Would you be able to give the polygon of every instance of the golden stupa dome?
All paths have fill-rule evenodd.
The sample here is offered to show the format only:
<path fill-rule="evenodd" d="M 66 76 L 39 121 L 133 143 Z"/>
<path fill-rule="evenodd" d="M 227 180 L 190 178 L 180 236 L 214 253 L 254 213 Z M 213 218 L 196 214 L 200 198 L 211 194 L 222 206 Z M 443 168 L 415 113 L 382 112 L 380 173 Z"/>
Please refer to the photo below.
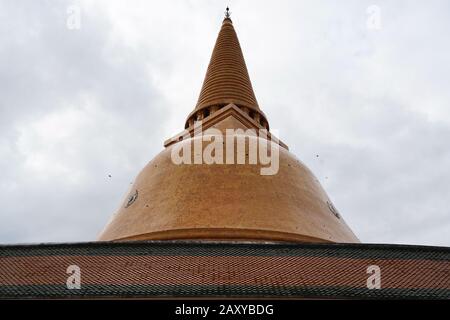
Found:
<path fill-rule="evenodd" d="M 164 150 L 158 155 L 140 172 L 124 202 L 100 235 L 99 240 L 235 240 L 268 241 L 335 242 L 359 242 L 336 209 L 312 172 L 291 153 L 283 142 L 279 141 L 268 131 L 269 125 L 256 100 L 236 33 L 228 16 L 224 21 L 215 46 L 198 102 L 194 110 L 188 117 L 185 131 L 166 141 Z M 228 157 L 227 139 L 220 140 L 219 133 L 223 134 L 232 129 L 233 147 L 231 157 L 211 164 L 203 159 L 196 163 L 196 157 L 203 154 L 213 140 L 217 148 L 211 153 L 214 157 L 219 156 Z M 262 169 L 269 167 L 259 159 L 252 159 L 251 145 L 266 146 L 269 155 L 276 156 L 277 164 L 275 174 L 262 174 Z M 190 164 L 174 162 L 174 155 L 180 155 L 180 149 Z M 244 154 L 238 155 L 237 141 L 245 141 Z M 200 125 L 203 135 L 195 135 Z M 264 136 L 257 132 L 265 132 Z"/>

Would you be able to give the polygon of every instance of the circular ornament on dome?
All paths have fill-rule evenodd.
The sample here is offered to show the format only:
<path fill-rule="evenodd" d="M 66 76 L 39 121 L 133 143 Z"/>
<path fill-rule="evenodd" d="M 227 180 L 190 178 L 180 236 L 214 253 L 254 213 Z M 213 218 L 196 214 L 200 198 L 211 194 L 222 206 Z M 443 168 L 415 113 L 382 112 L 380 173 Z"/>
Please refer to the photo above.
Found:
<path fill-rule="evenodd" d="M 328 207 L 331 212 L 339 219 L 340 219 L 340 215 L 338 211 L 330 201 L 327 201 Z"/>
<path fill-rule="evenodd" d="M 133 204 L 136 200 L 138 196 L 138 192 L 136 189 L 135 193 L 130 196 L 129 196 L 126 206 L 125 204 L 125 208 L 127 208 Z"/>

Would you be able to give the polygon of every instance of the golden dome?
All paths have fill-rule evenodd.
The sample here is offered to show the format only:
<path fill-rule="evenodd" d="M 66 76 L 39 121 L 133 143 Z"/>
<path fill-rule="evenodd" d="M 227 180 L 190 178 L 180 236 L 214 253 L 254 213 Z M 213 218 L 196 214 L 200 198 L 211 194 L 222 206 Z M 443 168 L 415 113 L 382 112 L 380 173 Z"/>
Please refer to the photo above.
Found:
<path fill-rule="evenodd" d="M 311 171 L 292 154 L 284 143 L 276 139 L 268 130 L 268 123 L 258 106 L 253 92 L 237 37 L 230 20 L 226 17 L 219 35 L 196 109 L 189 115 L 185 131 L 166 141 L 164 150 L 146 165 L 137 177 L 126 199 L 100 236 L 98 240 L 185 240 L 189 239 L 324 242 L 360 242 L 346 224 Z M 220 161 L 210 164 L 204 163 L 179 163 L 173 160 L 181 149 L 190 161 L 210 148 L 208 141 L 217 142 L 214 156 L 230 152 L 224 140 L 216 140 L 230 129 L 239 130 L 232 133 L 231 164 Z M 253 142 L 260 149 L 265 145 L 270 147 L 270 155 L 278 160 L 275 174 L 262 175 L 263 162 L 259 159 L 252 165 L 250 147 Z M 201 123 L 202 134 L 215 129 L 215 136 L 197 136 L 196 131 Z M 235 146 L 240 138 L 245 142 L 244 155 Z M 244 161 L 239 164 L 233 160 L 240 158 Z M 246 130 L 255 130 L 257 135 L 252 134 Z"/>
<path fill-rule="evenodd" d="M 149 163 L 138 176 L 128 197 L 102 235 L 99 240 L 161 240 L 170 239 L 249 240 L 325 242 L 357 242 L 358 240 L 340 216 L 333 208 L 330 200 L 310 170 L 285 148 L 280 148 L 280 162 L 278 174 L 264 176 L 260 175 L 261 165 L 244 164 L 224 165 L 217 164 L 207 165 L 177 165 L 172 162 L 171 153 L 172 145 L 165 149 Z M 185 144 L 192 144 L 192 138 L 178 143 Z"/>

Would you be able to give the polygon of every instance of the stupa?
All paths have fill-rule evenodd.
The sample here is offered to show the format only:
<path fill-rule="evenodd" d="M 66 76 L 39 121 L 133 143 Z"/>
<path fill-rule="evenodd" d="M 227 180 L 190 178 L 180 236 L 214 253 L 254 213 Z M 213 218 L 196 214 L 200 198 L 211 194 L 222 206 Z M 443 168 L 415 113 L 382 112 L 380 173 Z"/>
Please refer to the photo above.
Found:
<path fill-rule="evenodd" d="M 196 107 L 187 117 L 184 131 L 164 143 L 165 149 L 145 166 L 136 179 L 127 197 L 98 239 L 106 241 L 119 240 L 205 240 L 318 242 L 333 242 L 350 243 L 359 242 L 311 171 L 290 152 L 287 145 L 271 135 L 268 119 L 260 108 L 254 93 L 244 58 L 233 24 L 227 9 L 210 61 Z M 186 148 L 192 152 L 187 158 L 194 159 L 196 150 L 193 146 L 200 141 L 202 153 L 207 147 L 206 142 L 194 134 L 200 124 L 202 131 L 214 129 L 226 134 L 227 130 L 235 130 L 233 138 L 237 144 L 240 138 L 246 139 L 245 163 L 232 162 L 176 164 L 173 159 L 174 148 Z M 278 167 L 276 173 L 269 175 L 261 175 L 262 162 L 252 162 L 249 152 L 251 142 L 260 143 L 262 138 L 272 148 L 276 143 Z M 240 148 L 234 147 L 231 152 L 237 153 Z M 231 158 L 235 159 L 240 156 L 232 153 Z M 251 134 L 256 131 L 256 137 Z"/>

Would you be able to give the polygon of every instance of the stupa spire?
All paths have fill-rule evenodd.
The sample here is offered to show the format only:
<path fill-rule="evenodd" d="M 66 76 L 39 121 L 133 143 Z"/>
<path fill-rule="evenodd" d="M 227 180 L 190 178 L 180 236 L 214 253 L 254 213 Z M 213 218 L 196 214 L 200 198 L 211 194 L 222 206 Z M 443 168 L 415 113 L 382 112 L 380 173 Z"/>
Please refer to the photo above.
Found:
<path fill-rule="evenodd" d="M 253 118 L 257 118 L 264 127 L 268 127 L 267 121 L 265 116 L 260 109 L 252 86 L 240 44 L 231 19 L 230 18 L 231 14 L 227 6 L 222 25 L 216 41 L 203 84 L 196 106 L 189 116 L 186 122 L 186 128 L 193 124 L 195 120 L 200 119 L 210 113 L 210 109 L 217 110 L 230 103 L 233 103 L 247 113 Z"/>
<path fill-rule="evenodd" d="M 347 225 L 311 171 L 290 152 L 285 144 L 259 129 L 268 128 L 268 124 L 256 101 L 240 46 L 230 18 L 225 16 L 211 59 L 196 108 L 188 118 L 187 129 L 165 142 L 165 149 L 147 164 L 135 180 L 125 200 L 98 239 L 105 241 L 148 240 L 244 241 L 329 242 L 355 242 L 359 241 Z M 261 162 L 261 146 L 270 146 L 270 168 Z M 206 161 L 205 153 L 213 151 L 214 162 Z M 275 169 L 269 175 L 263 174 L 262 169 Z M 203 135 L 204 131 L 196 132 L 196 128 L 203 130 L 216 129 Z M 201 126 L 196 126 L 194 121 L 201 121 Z M 225 133 L 222 137 L 217 132 Z"/>

